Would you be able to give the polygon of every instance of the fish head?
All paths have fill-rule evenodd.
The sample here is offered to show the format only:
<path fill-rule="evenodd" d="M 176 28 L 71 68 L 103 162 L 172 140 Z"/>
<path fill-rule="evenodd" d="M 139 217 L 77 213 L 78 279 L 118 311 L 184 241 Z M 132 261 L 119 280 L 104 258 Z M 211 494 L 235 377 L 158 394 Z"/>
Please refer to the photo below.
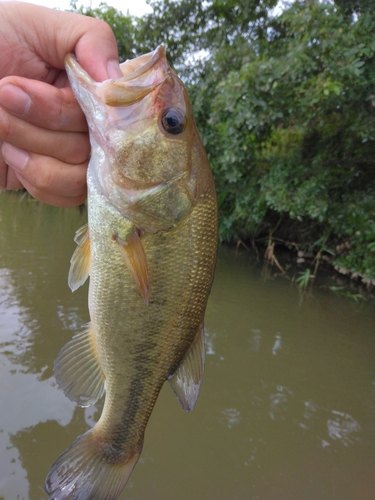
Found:
<path fill-rule="evenodd" d="M 66 67 L 73 90 L 86 116 L 90 130 L 90 138 L 93 152 L 90 167 L 98 188 L 120 212 L 128 211 L 129 206 L 147 198 L 153 193 L 166 192 L 166 186 L 175 186 L 178 191 L 184 191 L 180 202 L 169 195 L 170 203 L 183 203 L 179 208 L 179 215 L 173 216 L 179 220 L 194 202 L 196 173 L 192 156 L 194 149 L 203 149 L 196 128 L 188 95 L 182 82 L 168 64 L 163 46 L 159 46 L 155 51 L 127 61 L 120 65 L 123 76 L 117 79 L 111 79 L 100 83 L 94 81 L 80 66 L 73 55 L 66 56 Z"/>

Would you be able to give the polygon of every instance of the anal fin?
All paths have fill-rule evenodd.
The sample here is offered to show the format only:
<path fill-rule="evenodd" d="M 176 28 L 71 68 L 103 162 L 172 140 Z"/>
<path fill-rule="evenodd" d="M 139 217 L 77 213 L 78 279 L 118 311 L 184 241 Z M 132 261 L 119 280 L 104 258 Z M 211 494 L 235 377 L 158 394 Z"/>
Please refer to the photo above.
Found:
<path fill-rule="evenodd" d="M 92 406 L 104 393 L 104 376 L 98 360 L 92 332 L 89 324 L 87 328 L 73 337 L 60 351 L 54 365 L 55 377 L 58 385 L 64 392 L 67 397 L 82 407 Z"/>
<path fill-rule="evenodd" d="M 140 236 L 136 229 L 124 240 L 117 236 L 116 241 L 118 242 L 122 257 L 140 293 L 146 304 L 148 304 L 149 298 L 149 285 L 147 260 Z"/>
<path fill-rule="evenodd" d="M 76 232 L 74 240 L 78 245 L 73 254 L 71 260 L 71 264 L 68 277 L 68 284 L 72 291 L 74 291 L 84 284 L 89 274 L 90 258 L 90 240 L 89 236 L 88 225 L 86 224 Z"/>
<path fill-rule="evenodd" d="M 169 380 L 169 382 L 178 399 L 183 409 L 187 412 L 191 411 L 195 406 L 199 393 L 204 372 L 205 355 L 204 336 L 204 326 L 202 322 L 199 327 L 195 339 L 180 365 Z"/>

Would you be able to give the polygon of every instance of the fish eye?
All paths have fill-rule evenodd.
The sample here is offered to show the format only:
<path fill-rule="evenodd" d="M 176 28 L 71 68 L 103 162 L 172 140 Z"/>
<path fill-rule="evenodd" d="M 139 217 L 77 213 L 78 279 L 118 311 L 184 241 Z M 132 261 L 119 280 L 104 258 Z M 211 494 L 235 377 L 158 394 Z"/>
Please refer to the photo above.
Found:
<path fill-rule="evenodd" d="M 173 135 L 177 135 L 181 133 L 185 130 L 187 121 L 186 116 L 180 109 L 176 108 L 170 108 L 165 110 L 163 114 L 161 119 L 161 123 L 165 131 Z"/>

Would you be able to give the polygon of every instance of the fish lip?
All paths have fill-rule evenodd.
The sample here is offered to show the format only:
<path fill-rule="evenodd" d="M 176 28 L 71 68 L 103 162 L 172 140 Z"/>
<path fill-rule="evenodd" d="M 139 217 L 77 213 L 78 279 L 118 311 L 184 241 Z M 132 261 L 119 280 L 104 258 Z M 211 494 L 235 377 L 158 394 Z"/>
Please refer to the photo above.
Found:
<path fill-rule="evenodd" d="M 122 82 L 127 82 L 134 79 L 138 78 L 146 73 L 151 70 L 155 66 L 162 61 L 166 61 L 166 54 L 165 49 L 163 45 L 160 45 L 153 51 L 145 54 L 134 59 L 128 60 L 120 64 L 120 68 L 124 76 L 120 78 Z M 127 68 L 133 67 L 135 61 L 142 65 L 137 68 L 127 73 Z"/>
<path fill-rule="evenodd" d="M 119 80 L 126 82 L 133 80 L 143 75 L 150 70 L 156 65 L 162 61 L 166 63 L 167 67 L 165 47 L 163 45 L 159 45 L 155 50 L 133 59 L 127 60 L 120 64 L 120 68 L 123 74 L 122 77 L 115 79 L 108 79 L 101 83 L 105 84 L 111 82 L 115 82 Z M 101 84 L 95 81 L 79 64 L 74 53 L 68 53 L 64 59 L 65 65 L 69 66 L 71 70 L 78 74 L 81 80 L 83 80 L 91 84 Z M 137 63 L 139 67 L 132 69 L 135 63 Z M 130 68 L 130 72 L 126 70 Z"/>
<path fill-rule="evenodd" d="M 167 61 L 164 46 L 160 45 L 154 51 L 139 57 L 125 61 L 120 66 L 123 76 L 116 79 L 110 79 L 100 83 L 96 83 L 95 93 L 104 104 L 111 107 L 126 107 L 135 104 L 154 91 L 164 83 L 172 74 Z"/>
<path fill-rule="evenodd" d="M 96 82 L 79 64 L 74 54 L 70 53 L 65 56 L 65 66 L 85 87 L 89 89 L 92 95 L 97 97 L 102 104 L 112 107 L 127 107 L 138 102 L 162 85 L 173 74 L 168 65 L 165 49 L 163 45 L 159 45 L 154 51 L 126 61 L 120 65 L 123 76 L 115 79 L 108 79 L 102 82 Z"/>

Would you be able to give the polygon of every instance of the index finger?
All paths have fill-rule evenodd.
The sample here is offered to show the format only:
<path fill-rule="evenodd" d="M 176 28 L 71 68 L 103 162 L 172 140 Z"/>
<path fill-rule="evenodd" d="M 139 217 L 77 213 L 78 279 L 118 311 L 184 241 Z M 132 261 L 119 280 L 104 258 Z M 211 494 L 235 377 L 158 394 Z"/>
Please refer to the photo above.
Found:
<path fill-rule="evenodd" d="M 86 120 L 76 100 L 70 87 L 58 88 L 51 85 L 38 81 L 20 77 L 7 77 L 0 80 L 0 105 L 7 111 L 37 126 L 45 129 L 75 132 L 87 132 L 87 127 Z"/>

